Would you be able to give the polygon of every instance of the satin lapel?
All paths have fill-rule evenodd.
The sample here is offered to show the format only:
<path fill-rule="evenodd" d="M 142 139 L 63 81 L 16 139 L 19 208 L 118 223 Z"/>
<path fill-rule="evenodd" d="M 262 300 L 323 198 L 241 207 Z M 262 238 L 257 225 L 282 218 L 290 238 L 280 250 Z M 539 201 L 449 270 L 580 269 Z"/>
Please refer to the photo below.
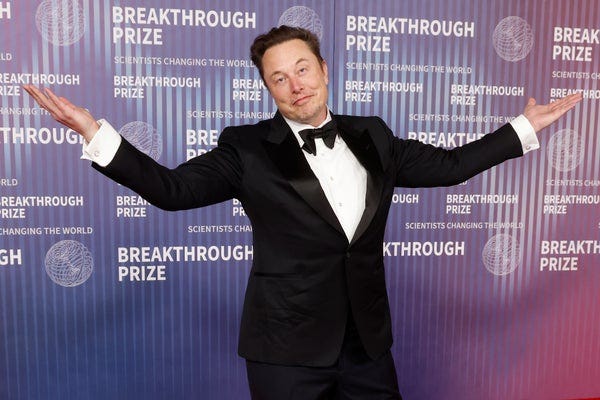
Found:
<path fill-rule="evenodd" d="M 337 125 L 340 134 L 350 149 L 365 169 L 367 173 L 367 186 L 365 202 L 365 209 L 350 244 L 354 243 L 365 231 L 371 222 L 378 208 L 381 198 L 383 186 L 383 172 L 380 159 L 375 146 L 368 131 L 358 132 L 351 127 L 345 124 L 337 118 Z"/>
<path fill-rule="evenodd" d="M 314 174 L 305 158 L 299 145 L 291 130 L 278 112 L 273 120 L 271 130 L 264 142 L 265 148 L 269 157 L 285 178 L 300 196 L 323 218 L 330 224 L 344 235 L 343 229 L 329 203 L 317 178 Z"/>

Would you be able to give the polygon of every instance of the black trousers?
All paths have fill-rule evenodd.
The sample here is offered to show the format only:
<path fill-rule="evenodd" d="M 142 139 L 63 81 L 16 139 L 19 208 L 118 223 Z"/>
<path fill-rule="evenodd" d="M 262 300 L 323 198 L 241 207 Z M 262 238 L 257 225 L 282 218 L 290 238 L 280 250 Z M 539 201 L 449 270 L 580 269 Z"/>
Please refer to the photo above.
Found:
<path fill-rule="evenodd" d="M 378 359 L 372 361 L 367 355 L 361 342 L 352 319 L 349 317 L 343 344 L 339 358 L 333 366 L 325 367 L 282 366 L 251 361 L 246 361 L 250 392 L 253 400 L 397 400 L 401 400 L 393 358 L 389 351 Z"/>

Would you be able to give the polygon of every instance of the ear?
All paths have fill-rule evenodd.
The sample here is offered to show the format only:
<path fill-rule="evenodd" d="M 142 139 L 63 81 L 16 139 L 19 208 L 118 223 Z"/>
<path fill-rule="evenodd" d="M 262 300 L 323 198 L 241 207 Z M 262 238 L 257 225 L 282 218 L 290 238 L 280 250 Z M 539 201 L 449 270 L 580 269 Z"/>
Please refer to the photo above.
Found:
<path fill-rule="evenodd" d="M 324 76 L 325 83 L 328 84 L 329 79 L 328 76 L 328 68 L 327 64 L 325 60 L 324 59 L 321 63 L 321 66 Z"/>

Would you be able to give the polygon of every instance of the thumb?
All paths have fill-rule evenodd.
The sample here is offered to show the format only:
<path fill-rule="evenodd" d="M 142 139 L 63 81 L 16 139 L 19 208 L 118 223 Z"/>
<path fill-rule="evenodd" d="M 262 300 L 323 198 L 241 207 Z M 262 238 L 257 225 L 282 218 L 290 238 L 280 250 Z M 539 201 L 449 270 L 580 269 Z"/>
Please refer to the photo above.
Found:
<path fill-rule="evenodd" d="M 531 97 L 528 99 L 527 106 L 535 106 L 536 104 L 536 100 L 533 98 Z"/>

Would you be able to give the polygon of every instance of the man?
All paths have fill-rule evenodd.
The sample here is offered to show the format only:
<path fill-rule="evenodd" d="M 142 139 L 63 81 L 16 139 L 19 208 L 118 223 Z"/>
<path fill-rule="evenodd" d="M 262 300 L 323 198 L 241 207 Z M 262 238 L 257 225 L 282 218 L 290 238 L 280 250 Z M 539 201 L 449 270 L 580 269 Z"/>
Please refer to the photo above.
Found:
<path fill-rule="evenodd" d="M 478 141 L 450 151 L 395 137 L 380 118 L 332 115 L 327 106 L 328 67 L 320 54 L 318 41 L 310 31 L 283 26 L 256 38 L 251 48 L 252 58 L 279 110 L 273 119 L 248 126 L 226 128 L 221 134 L 218 147 L 171 170 L 160 165 L 122 139 L 105 120 L 99 124 L 89 113 L 47 90 L 45 94 L 31 85 L 24 88 L 57 120 L 85 137 L 84 154 L 101 173 L 134 190 L 157 207 L 170 210 L 199 207 L 235 198 L 240 200 L 253 226 L 254 258 L 246 292 L 239 342 L 239 354 L 246 359 L 251 394 L 254 399 L 400 399 L 396 375 L 390 349 L 392 342 L 391 323 L 384 276 L 382 241 L 394 186 L 423 187 L 457 184 L 497 164 L 539 146 L 534 133 L 553 122 L 582 99 L 578 93 L 542 107 L 530 99 L 522 116 Z M 308 133 L 304 129 L 324 126 L 316 132 Z"/>

